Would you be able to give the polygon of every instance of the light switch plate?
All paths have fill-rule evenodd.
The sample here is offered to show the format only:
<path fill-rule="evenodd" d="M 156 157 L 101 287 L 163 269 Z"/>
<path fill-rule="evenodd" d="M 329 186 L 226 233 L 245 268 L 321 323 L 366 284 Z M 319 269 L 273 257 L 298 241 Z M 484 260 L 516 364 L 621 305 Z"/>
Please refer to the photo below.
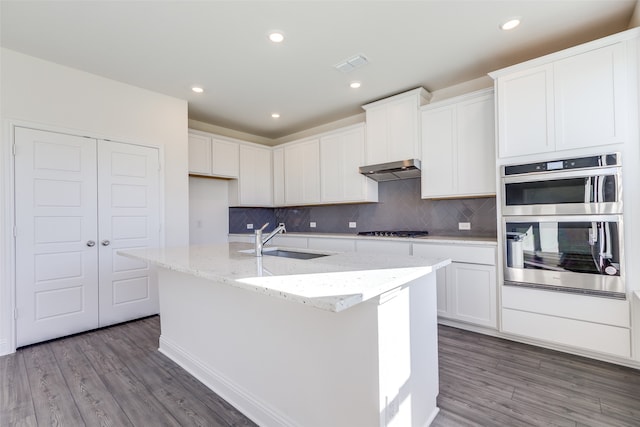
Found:
<path fill-rule="evenodd" d="M 349 228 L 356 228 L 357 225 L 356 222 L 349 222 L 348 224 Z"/>
<path fill-rule="evenodd" d="M 246 227 L 248 230 L 252 230 L 253 228 L 253 224 L 247 224 Z"/>
<path fill-rule="evenodd" d="M 458 227 L 459 225 L 459 230 L 470 230 L 471 228 L 471 223 L 469 222 L 459 222 Z"/>
<path fill-rule="evenodd" d="M 310 222 L 310 228 L 316 228 L 316 222 Z"/>

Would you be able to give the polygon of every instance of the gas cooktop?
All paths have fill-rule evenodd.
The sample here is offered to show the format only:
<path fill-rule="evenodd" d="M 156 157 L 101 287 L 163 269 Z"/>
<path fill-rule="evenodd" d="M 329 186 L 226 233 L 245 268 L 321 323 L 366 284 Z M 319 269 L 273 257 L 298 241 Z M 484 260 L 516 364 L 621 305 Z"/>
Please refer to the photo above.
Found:
<path fill-rule="evenodd" d="M 428 235 L 428 231 L 420 231 L 398 230 L 388 230 L 384 231 L 370 231 L 358 232 L 357 235 L 362 236 L 374 236 L 397 237 L 420 237 Z"/>

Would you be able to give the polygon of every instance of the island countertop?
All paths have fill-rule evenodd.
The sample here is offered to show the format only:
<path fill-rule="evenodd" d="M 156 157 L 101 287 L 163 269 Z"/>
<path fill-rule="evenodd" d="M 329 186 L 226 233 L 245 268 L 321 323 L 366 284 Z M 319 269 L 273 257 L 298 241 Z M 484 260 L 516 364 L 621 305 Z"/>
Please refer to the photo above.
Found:
<path fill-rule="evenodd" d="M 270 256 L 257 257 L 252 254 L 253 245 L 245 243 L 166 248 L 154 248 L 119 250 L 118 254 L 152 263 L 163 268 L 211 280 L 213 285 L 225 284 L 278 298 L 286 299 L 328 311 L 338 312 L 391 291 L 449 264 L 451 259 L 410 256 L 334 252 L 292 249 L 299 252 L 330 254 L 319 258 L 303 260 Z"/>

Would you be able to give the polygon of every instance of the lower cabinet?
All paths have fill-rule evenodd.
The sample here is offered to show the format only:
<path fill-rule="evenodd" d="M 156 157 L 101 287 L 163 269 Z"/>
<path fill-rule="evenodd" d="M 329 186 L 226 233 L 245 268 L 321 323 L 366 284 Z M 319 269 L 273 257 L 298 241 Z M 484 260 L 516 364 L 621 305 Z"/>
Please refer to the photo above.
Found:
<path fill-rule="evenodd" d="M 442 315 L 449 318 L 492 328 L 497 328 L 496 266 L 471 264 L 454 262 L 445 268 L 446 274 L 446 283 L 447 303 L 446 312 Z"/>
<path fill-rule="evenodd" d="M 631 352 L 630 319 L 630 310 L 629 301 L 519 287 L 502 286 L 502 331 L 508 333 L 528 338 L 600 353 L 629 358 Z"/>
<path fill-rule="evenodd" d="M 437 291 L 438 313 L 439 318 L 454 320 L 488 328 L 497 329 L 497 286 L 495 256 L 496 249 L 495 245 L 474 245 L 476 246 L 431 244 L 413 244 L 413 255 L 429 257 L 448 257 L 452 259 L 452 263 L 444 268 L 437 271 Z"/>

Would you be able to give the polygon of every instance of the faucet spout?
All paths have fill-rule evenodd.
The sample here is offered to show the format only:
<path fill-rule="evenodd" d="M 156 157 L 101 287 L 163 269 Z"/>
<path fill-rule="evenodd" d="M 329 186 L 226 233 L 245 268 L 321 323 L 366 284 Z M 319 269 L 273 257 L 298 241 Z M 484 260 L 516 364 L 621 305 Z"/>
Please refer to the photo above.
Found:
<path fill-rule="evenodd" d="M 279 233 L 283 233 L 287 231 L 284 224 L 281 224 L 272 231 L 267 237 L 263 239 L 262 236 L 263 230 L 267 227 L 269 223 L 265 223 L 260 230 L 255 230 L 255 256 L 260 257 L 263 255 L 263 246 Z"/>

